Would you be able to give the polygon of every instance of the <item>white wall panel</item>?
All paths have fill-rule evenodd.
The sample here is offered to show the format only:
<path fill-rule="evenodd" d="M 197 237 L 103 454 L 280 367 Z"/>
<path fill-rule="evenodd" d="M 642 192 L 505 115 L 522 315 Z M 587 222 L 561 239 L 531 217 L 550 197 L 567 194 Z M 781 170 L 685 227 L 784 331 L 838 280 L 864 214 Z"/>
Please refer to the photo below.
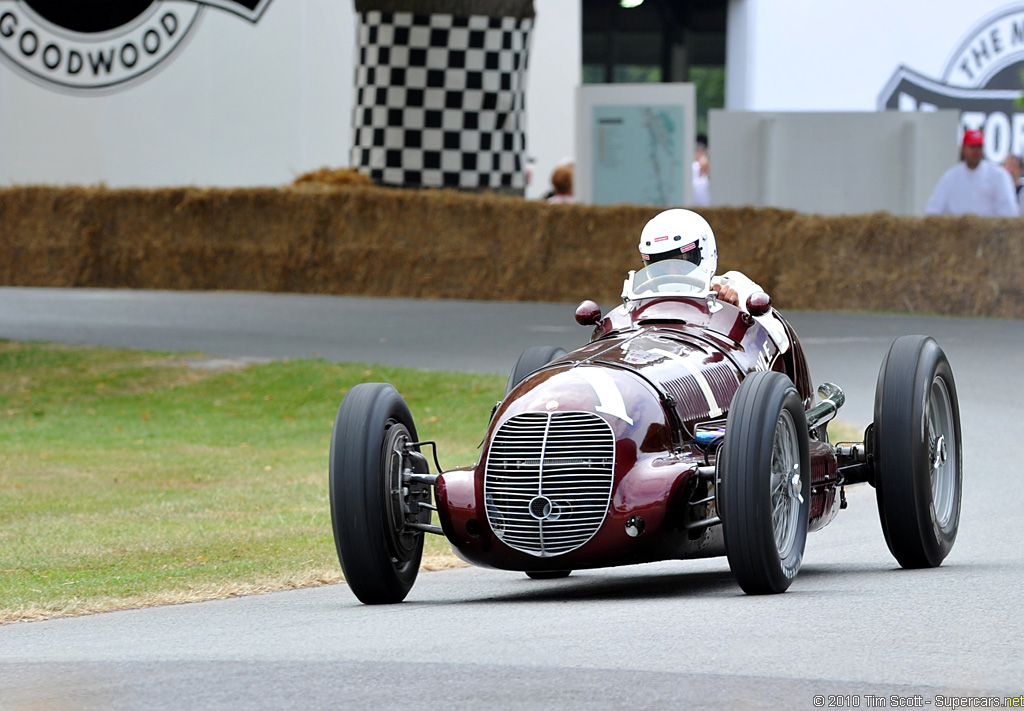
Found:
<path fill-rule="evenodd" d="M 112 187 L 187 185 L 220 186 L 281 185 L 302 173 L 320 167 L 348 167 L 350 160 L 354 98 L 356 18 L 352 0 L 271 0 L 256 23 L 220 8 L 202 5 L 196 23 L 175 52 L 151 72 L 127 84 L 106 91 L 74 91 L 34 78 L 5 57 L 0 67 L 0 184 L 106 184 Z M 571 156 L 575 138 L 574 96 L 580 81 L 580 0 L 535 0 L 537 19 L 527 91 L 527 153 L 537 158 L 534 180 L 527 195 L 536 196 L 545 191 L 551 170 L 561 158 Z M 17 53 L 18 30 L 27 28 L 26 3 L 0 0 L 0 12 L 21 13 L 19 25 L 5 38 L 0 22 L 0 48 Z M 178 0 L 157 0 L 154 11 L 195 12 L 196 3 Z"/>
<path fill-rule="evenodd" d="M 838 112 L 816 113 L 776 112 L 739 112 L 716 110 L 709 113 L 710 141 L 714 148 L 710 194 L 712 206 L 774 207 L 816 214 L 860 214 L 884 211 L 898 215 L 920 215 L 940 176 L 957 161 L 958 112 L 950 110 L 934 112 Z"/>

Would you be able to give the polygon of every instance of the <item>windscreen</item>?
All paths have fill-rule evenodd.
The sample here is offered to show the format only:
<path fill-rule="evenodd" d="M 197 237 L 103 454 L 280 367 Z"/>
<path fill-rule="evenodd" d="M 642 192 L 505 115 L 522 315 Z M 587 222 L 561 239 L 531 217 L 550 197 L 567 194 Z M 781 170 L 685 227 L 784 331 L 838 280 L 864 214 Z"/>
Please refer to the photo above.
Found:
<path fill-rule="evenodd" d="M 635 273 L 628 289 L 632 297 L 673 294 L 694 295 L 707 293 L 710 289 L 712 276 L 703 268 L 690 262 L 676 259 L 670 259 L 652 263 Z"/>

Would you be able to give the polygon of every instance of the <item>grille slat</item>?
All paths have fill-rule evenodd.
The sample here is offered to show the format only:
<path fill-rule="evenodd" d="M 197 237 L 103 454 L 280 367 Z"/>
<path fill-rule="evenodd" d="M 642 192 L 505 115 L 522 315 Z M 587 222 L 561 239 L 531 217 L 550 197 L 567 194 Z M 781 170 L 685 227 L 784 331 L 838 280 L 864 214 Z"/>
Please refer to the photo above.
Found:
<path fill-rule="evenodd" d="M 488 522 L 498 538 L 515 549 L 540 557 L 549 557 L 564 554 L 582 546 L 597 532 L 607 515 L 614 474 L 614 435 L 608 423 L 596 414 L 585 412 L 538 412 L 517 415 L 504 422 L 495 435 L 490 447 L 485 469 L 484 490 Z"/>

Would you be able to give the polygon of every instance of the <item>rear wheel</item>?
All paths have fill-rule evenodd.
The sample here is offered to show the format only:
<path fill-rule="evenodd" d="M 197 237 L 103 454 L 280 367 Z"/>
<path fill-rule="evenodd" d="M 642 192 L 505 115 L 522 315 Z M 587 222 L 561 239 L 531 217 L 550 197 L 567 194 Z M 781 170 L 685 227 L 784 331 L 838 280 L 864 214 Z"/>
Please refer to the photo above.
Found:
<path fill-rule="evenodd" d="M 404 599 L 416 580 L 423 549 L 423 533 L 408 529 L 406 521 L 429 522 L 429 511 L 409 505 L 430 495 L 428 486 L 403 484 L 403 472 L 423 459 L 409 458 L 407 445 L 417 437 L 412 417 L 403 399 L 390 384 L 367 383 L 353 386 L 340 405 L 334 425 L 330 457 L 330 498 L 333 530 L 338 556 L 347 583 L 359 600 L 368 604 L 396 603 Z"/>
<path fill-rule="evenodd" d="M 881 525 L 890 552 L 904 569 L 939 566 L 952 548 L 958 529 L 961 501 L 962 473 L 961 433 L 957 393 L 950 365 L 943 351 L 932 338 L 922 336 L 905 336 L 894 341 L 881 367 L 876 389 L 874 435 L 875 484 Z"/>
<path fill-rule="evenodd" d="M 512 370 L 508 379 L 505 394 L 505 399 L 516 386 L 530 374 L 567 353 L 561 347 L 549 346 L 532 346 L 523 351 Z"/>
<path fill-rule="evenodd" d="M 738 389 L 729 411 L 719 464 L 719 486 L 718 501 L 728 561 L 741 588 L 749 594 L 781 593 L 788 588 L 799 570 L 806 542 L 810 497 L 809 447 L 805 413 L 797 391 L 787 376 L 776 372 L 756 372 L 747 376 Z"/>

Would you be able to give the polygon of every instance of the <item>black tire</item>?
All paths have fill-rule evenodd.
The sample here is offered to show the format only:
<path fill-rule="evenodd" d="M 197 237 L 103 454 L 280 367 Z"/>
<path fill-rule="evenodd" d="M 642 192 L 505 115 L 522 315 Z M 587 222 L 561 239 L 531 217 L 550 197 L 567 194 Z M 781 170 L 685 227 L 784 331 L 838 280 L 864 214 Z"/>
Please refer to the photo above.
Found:
<path fill-rule="evenodd" d="M 572 573 L 568 570 L 563 570 L 561 571 L 526 571 L 526 575 L 530 578 L 539 580 L 554 579 L 559 579 L 567 577 Z"/>
<path fill-rule="evenodd" d="M 874 470 L 878 509 L 885 540 L 894 557 L 903 568 L 937 567 L 952 549 L 958 529 L 961 505 L 962 467 L 961 433 L 957 393 L 951 368 L 943 351 L 931 337 L 905 336 L 895 340 L 881 366 L 876 391 L 874 415 Z"/>
<path fill-rule="evenodd" d="M 346 395 L 339 408 L 334 426 L 330 455 L 330 500 L 333 530 L 338 556 L 348 585 L 359 600 L 367 604 L 384 604 L 401 602 L 407 595 L 417 577 L 423 548 L 423 533 L 406 530 L 401 498 L 402 461 L 391 454 L 405 441 L 417 441 L 416 429 L 407 405 L 393 386 L 381 382 L 355 385 Z"/>
<path fill-rule="evenodd" d="M 512 370 L 508 379 L 505 393 L 506 399 L 512 390 L 530 374 L 567 353 L 561 347 L 549 346 L 532 346 L 523 351 Z"/>
<path fill-rule="evenodd" d="M 743 380 L 732 402 L 726 424 L 726 431 L 719 459 L 718 503 L 729 565 L 741 588 L 748 594 L 781 593 L 789 587 L 799 570 L 806 542 L 810 502 L 810 477 L 808 431 L 802 403 L 796 389 L 787 376 L 772 371 L 752 373 Z"/>

